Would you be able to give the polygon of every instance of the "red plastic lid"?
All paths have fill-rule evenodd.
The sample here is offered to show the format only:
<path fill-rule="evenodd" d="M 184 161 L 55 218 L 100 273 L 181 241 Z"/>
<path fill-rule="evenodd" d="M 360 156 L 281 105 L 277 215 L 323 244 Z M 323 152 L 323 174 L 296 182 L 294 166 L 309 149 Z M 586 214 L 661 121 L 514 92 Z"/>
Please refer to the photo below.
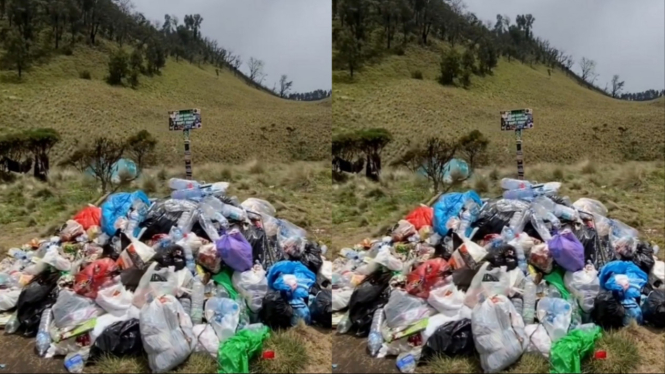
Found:
<path fill-rule="evenodd" d="M 272 350 L 267 350 L 265 351 L 264 351 L 262 356 L 264 360 L 265 359 L 274 359 L 275 355 L 275 352 Z"/>
<path fill-rule="evenodd" d="M 606 351 L 604 350 L 600 350 L 595 352 L 594 357 L 596 359 L 606 359 L 607 355 Z"/>

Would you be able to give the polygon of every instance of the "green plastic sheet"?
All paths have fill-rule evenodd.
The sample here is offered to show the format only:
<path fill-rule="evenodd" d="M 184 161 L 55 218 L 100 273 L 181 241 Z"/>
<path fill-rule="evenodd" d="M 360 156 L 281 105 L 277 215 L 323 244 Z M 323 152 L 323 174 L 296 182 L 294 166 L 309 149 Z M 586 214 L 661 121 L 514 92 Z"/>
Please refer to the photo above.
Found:
<path fill-rule="evenodd" d="M 551 363 L 550 373 L 556 374 L 561 373 L 581 373 L 581 363 L 582 359 L 594 351 L 595 343 L 602 335 L 600 327 L 597 326 L 589 330 L 584 330 L 576 329 L 571 331 L 564 337 L 553 343 L 550 356 L 550 365 Z"/>
<path fill-rule="evenodd" d="M 232 337 L 220 344 L 218 352 L 218 362 L 219 366 L 218 373 L 222 374 L 229 373 L 249 373 L 249 361 L 258 353 L 262 352 L 263 343 L 270 335 L 268 327 L 264 327 L 257 330 L 242 329 Z"/>
<path fill-rule="evenodd" d="M 570 300 L 570 293 L 565 286 L 563 277 L 565 273 L 565 270 L 557 266 L 550 274 L 546 274 L 544 277 L 545 280 L 552 285 L 557 288 L 561 295 L 564 300 Z"/>
<path fill-rule="evenodd" d="M 224 266 L 220 273 L 213 275 L 212 279 L 217 283 L 221 285 L 225 288 L 229 295 L 232 300 L 237 300 L 238 293 L 233 286 L 232 280 L 231 278 L 234 270 L 228 267 Z"/>

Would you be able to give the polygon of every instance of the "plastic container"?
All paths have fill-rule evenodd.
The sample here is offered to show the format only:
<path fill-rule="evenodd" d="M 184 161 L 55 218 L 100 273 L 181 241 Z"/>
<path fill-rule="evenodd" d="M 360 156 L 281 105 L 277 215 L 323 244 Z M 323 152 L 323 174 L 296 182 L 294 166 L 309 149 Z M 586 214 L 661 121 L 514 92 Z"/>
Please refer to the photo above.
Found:
<path fill-rule="evenodd" d="M 183 308 L 187 315 L 188 315 L 191 317 L 192 306 L 191 299 L 189 298 L 182 298 L 181 297 L 180 302 Z"/>
<path fill-rule="evenodd" d="M 275 358 L 275 352 L 272 350 L 267 350 L 262 353 L 262 358 L 264 359 L 271 360 Z"/>
<path fill-rule="evenodd" d="M 194 180 L 190 180 L 177 178 L 171 178 L 169 181 L 169 188 L 173 190 L 178 190 L 189 189 L 200 188 L 201 184 L 198 182 Z"/>
<path fill-rule="evenodd" d="M 186 189 L 174 190 L 171 194 L 171 198 L 175 199 L 186 200 L 200 200 L 204 195 L 203 191 L 199 188 L 192 188 L 190 189 Z"/>
<path fill-rule="evenodd" d="M 368 339 L 368 349 L 371 356 L 374 357 L 377 355 L 383 343 L 383 338 L 381 332 L 381 326 L 383 322 L 384 318 L 383 308 L 378 308 L 374 313 Z"/>
<path fill-rule="evenodd" d="M 511 297 L 511 302 L 512 302 L 518 314 L 522 315 L 523 311 L 523 302 L 522 298 L 516 297 L 512 298 Z"/>
<path fill-rule="evenodd" d="M 191 311 L 190 316 L 194 325 L 202 323 L 203 314 L 204 292 L 205 287 L 199 279 L 195 277 L 194 284 L 192 288 L 191 303 Z"/>
<path fill-rule="evenodd" d="M 502 188 L 505 190 L 509 190 L 522 189 L 530 188 L 533 186 L 532 185 L 529 181 L 516 179 L 507 178 L 503 178 L 500 183 Z"/>
<path fill-rule="evenodd" d="M 603 360 L 607 358 L 607 352 L 604 350 L 599 350 L 594 353 L 594 359 L 596 359 Z"/>
<path fill-rule="evenodd" d="M 352 326 L 352 324 L 347 311 L 344 315 L 340 321 L 336 328 L 336 332 L 339 334 L 344 334 L 348 332 Z"/>
<path fill-rule="evenodd" d="M 529 200 L 533 199 L 536 195 L 534 190 L 530 188 L 526 188 L 524 189 L 516 189 L 504 191 L 503 196 L 504 199 L 523 200 Z"/>
<path fill-rule="evenodd" d="M 49 327 L 51 323 L 52 319 L 52 312 L 51 308 L 46 308 L 42 313 L 36 339 L 36 349 L 37 353 L 40 357 L 44 357 L 48 350 L 52 340 L 49 331 Z"/>
<path fill-rule="evenodd" d="M 17 312 L 14 312 L 5 326 L 5 335 L 8 335 L 13 334 L 17 331 L 20 326 L 20 322 L 18 320 L 17 316 Z"/>
<path fill-rule="evenodd" d="M 525 283 L 523 299 L 523 308 L 522 315 L 525 325 L 532 324 L 534 321 L 535 314 L 536 292 L 536 286 L 530 276 L 525 279 Z"/>

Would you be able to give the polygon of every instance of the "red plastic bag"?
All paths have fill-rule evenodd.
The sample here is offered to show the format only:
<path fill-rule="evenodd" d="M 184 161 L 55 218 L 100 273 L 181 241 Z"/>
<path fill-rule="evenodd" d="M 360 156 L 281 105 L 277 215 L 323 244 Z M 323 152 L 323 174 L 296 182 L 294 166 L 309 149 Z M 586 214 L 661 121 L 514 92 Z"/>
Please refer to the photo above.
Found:
<path fill-rule="evenodd" d="M 424 226 L 432 226 L 433 216 L 433 208 L 425 206 L 419 206 L 406 216 L 406 220 L 412 224 L 413 224 L 416 230 L 420 230 Z"/>
<path fill-rule="evenodd" d="M 445 278 L 450 274 L 450 267 L 447 261 L 441 258 L 435 258 L 426 261 L 413 271 L 407 275 L 406 291 L 411 294 L 426 299 L 429 297 L 429 293 L 431 289 L 445 282 Z"/>
<path fill-rule="evenodd" d="M 87 266 L 80 272 L 76 274 L 75 278 L 74 291 L 81 295 L 92 299 L 96 298 L 98 290 L 106 284 L 111 282 L 118 268 L 115 262 L 109 258 L 104 258 L 95 261 Z"/>
<path fill-rule="evenodd" d="M 94 206 L 88 206 L 80 211 L 74 216 L 73 220 L 77 222 L 82 225 L 84 230 L 88 230 L 91 226 L 101 226 L 101 208 Z"/>

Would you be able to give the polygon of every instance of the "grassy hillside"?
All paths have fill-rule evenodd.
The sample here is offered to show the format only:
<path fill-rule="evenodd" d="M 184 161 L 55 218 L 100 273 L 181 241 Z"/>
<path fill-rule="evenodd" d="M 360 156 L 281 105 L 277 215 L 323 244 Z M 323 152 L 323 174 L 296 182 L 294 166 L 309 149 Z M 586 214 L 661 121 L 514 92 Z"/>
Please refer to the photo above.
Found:
<path fill-rule="evenodd" d="M 388 156 L 393 157 L 408 147 L 410 143 L 432 135 L 447 136 L 477 128 L 491 138 L 490 152 L 492 163 L 505 165 L 515 162 L 515 143 L 513 133 L 501 132 L 499 111 L 524 108 L 533 108 L 535 127 L 525 132 L 523 145 L 526 164 L 543 161 L 572 163 L 582 158 L 607 161 L 662 159 L 665 141 L 665 99 L 648 102 L 630 102 L 611 99 L 581 86 L 559 70 L 551 71 L 551 77 L 545 67 L 501 60 L 493 75 L 484 77 L 473 76 L 470 89 L 442 86 L 437 81 L 442 50 L 447 46 L 435 42 L 431 47 L 426 48 L 410 45 L 403 56 L 394 55 L 387 57 L 379 64 L 368 66 L 350 82 L 346 71 L 334 72 L 333 133 L 367 127 L 385 127 L 395 135 L 395 141 L 385 150 Z M 424 79 L 420 80 L 411 78 L 415 71 L 421 71 Z"/>
<path fill-rule="evenodd" d="M 182 162 L 184 150 L 182 133 L 168 131 L 168 110 L 198 108 L 202 110 L 203 128 L 193 132 L 191 145 L 194 164 L 212 161 L 237 162 L 252 158 L 283 161 L 294 159 L 321 159 L 329 156 L 330 148 L 331 109 L 330 102 L 298 102 L 283 100 L 251 87 L 227 70 L 222 70 L 218 77 L 211 66 L 198 67 L 191 64 L 170 59 L 160 75 L 150 78 L 142 76 L 138 89 L 112 87 L 105 82 L 110 44 L 101 43 L 97 48 L 78 46 L 71 56 L 57 56 L 47 64 L 35 67 L 25 75 L 22 82 L 17 82 L 15 72 L 0 71 L 0 131 L 28 127 L 53 127 L 63 135 L 63 140 L 54 151 L 56 159 L 76 147 L 77 143 L 86 141 L 97 135 L 124 136 L 139 129 L 147 129 L 159 139 L 158 159 L 165 164 Z M 92 80 L 79 79 L 79 73 L 86 70 L 92 74 Z"/>

